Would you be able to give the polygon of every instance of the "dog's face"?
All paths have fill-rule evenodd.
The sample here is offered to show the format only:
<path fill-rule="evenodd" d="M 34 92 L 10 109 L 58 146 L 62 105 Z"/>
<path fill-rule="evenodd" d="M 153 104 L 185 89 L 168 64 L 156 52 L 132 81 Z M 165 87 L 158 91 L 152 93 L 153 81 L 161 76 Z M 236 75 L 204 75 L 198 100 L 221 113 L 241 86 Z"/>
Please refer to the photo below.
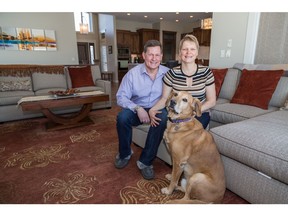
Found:
<path fill-rule="evenodd" d="M 193 98 L 188 92 L 184 91 L 180 91 L 178 92 L 172 91 L 170 96 L 166 104 L 169 110 L 169 117 L 175 119 L 182 119 L 190 117 L 196 114 L 197 116 L 201 116 L 201 103 L 197 98 Z"/>

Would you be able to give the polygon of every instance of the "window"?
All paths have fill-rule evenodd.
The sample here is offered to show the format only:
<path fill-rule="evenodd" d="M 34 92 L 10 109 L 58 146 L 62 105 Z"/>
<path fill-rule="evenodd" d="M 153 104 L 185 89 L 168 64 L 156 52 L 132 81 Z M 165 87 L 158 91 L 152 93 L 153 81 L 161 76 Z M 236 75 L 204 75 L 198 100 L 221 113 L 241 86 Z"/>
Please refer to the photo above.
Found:
<path fill-rule="evenodd" d="M 79 32 L 80 30 L 80 23 L 88 24 L 88 30 L 89 32 L 93 32 L 92 25 L 92 17 L 91 13 L 87 12 L 74 12 L 75 29 L 75 30 Z"/>

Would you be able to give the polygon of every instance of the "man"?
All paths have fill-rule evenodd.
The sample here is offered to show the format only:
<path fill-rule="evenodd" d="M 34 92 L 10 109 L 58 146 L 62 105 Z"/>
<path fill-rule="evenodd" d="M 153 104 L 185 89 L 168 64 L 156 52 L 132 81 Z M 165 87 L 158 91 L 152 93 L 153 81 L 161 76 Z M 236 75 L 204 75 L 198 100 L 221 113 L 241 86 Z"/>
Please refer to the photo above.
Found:
<path fill-rule="evenodd" d="M 119 144 L 119 153 L 116 157 L 115 162 L 115 168 L 122 169 L 127 165 L 133 153 L 131 149 L 132 135 L 132 126 L 137 126 L 144 123 L 150 123 L 150 120 L 148 112 L 160 98 L 162 93 L 162 78 L 169 68 L 160 65 L 163 56 L 161 43 L 156 40 L 148 40 L 144 46 L 144 50 L 142 54 L 144 61 L 144 63 L 138 65 L 127 72 L 123 79 L 116 95 L 117 100 L 117 104 L 123 108 L 118 114 L 117 119 L 117 129 Z M 167 115 L 166 109 L 164 108 L 158 112 L 156 116 L 161 119 L 158 125 L 153 127 L 150 127 L 144 148 L 137 163 L 142 175 L 145 179 L 149 180 L 154 178 L 154 172 L 152 164 L 158 150 L 159 145 L 163 137 L 164 130 L 166 129 Z"/>

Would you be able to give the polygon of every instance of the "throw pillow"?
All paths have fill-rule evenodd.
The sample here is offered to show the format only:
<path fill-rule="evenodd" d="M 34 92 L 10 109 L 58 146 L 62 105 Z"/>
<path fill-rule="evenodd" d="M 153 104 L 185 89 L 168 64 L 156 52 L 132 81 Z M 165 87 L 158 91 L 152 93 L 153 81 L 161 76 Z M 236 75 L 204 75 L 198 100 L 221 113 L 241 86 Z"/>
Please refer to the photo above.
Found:
<path fill-rule="evenodd" d="M 91 67 L 90 66 L 86 66 L 84 67 L 70 67 L 68 68 L 71 81 L 72 85 L 72 88 L 75 88 L 87 86 L 94 86 L 94 84 L 91 71 Z"/>
<path fill-rule="evenodd" d="M 27 80 L 22 79 L 24 80 L 10 81 L 0 81 L 0 91 L 4 92 L 5 91 L 30 91 L 32 90 L 31 81 L 30 79 L 25 79 Z"/>
<path fill-rule="evenodd" d="M 215 81 L 215 82 L 216 95 L 217 99 L 220 93 L 221 88 L 225 78 L 226 74 L 228 70 L 228 68 L 223 68 L 225 69 L 211 69 L 213 73 Z"/>
<path fill-rule="evenodd" d="M 239 84 L 233 97 L 231 103 L 243 104 L 255 106 L 264 109 L 268 109 L 268 105 L 271 98 L 277 86 L 279 80 L 283 74 L 284 70 L 265 70 L 261 71 L 257 70 L 250 70 L 243 69 Z"/>

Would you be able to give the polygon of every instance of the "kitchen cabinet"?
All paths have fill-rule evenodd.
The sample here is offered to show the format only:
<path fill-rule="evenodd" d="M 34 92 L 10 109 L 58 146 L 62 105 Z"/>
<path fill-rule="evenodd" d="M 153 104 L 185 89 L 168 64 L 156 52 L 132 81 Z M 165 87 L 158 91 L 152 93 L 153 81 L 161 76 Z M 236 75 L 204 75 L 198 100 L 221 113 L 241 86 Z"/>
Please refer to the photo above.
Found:
<path fill-rule="evenodd" d="M 131 37 L 132 39 L 130 32 L 131 31 L 125 30 L 118 30 L 116 31 L 117 39 L 117 46 L 120 47 L 130 47 L 131 41 Z"/>
<path fill-rule="evenodd" d="M 210 46 L 211 34 L 211 29 L 201 29 L 200 27 L 198 28 L 194 28 L 193 30 L 193 34 L 196 38 L 197 37 L 199 44 L 200 45 L 206 46 Z"/>
<path fill-rule="evenodd" d="M 199 43 L 199 45 L 208 46 L 210 46 L 211 36 L 211 29 L 206 30 L 199 27 L 200 28 L 195 28 L 194 27 L 193 32 L 185 33 L 181 34 L 181 40 L 185 35 L 190 34 L 194 35 L 197 39 Z"/>
<path fill-rule="evenodd" d="M 116 31 L 117 37 L 117 44 L 118 48 L 128 47 L 130 49 L 130 53 L 133 54 L 138 54 L 142 52 L 139 48 L 139 36 L 138 32 L 133 32 L 126 30 L 118 30 Z"/>
<path fill-rule="evenodd" d="M 146 29 L 142 28 L 144 29 L 138 29 L 137 31 L 139 35 L 139 47 L 142 53 L 144 45 L 147 41 L 152 39 L 159 40 L 159 30 L 153 29 Z"/>

